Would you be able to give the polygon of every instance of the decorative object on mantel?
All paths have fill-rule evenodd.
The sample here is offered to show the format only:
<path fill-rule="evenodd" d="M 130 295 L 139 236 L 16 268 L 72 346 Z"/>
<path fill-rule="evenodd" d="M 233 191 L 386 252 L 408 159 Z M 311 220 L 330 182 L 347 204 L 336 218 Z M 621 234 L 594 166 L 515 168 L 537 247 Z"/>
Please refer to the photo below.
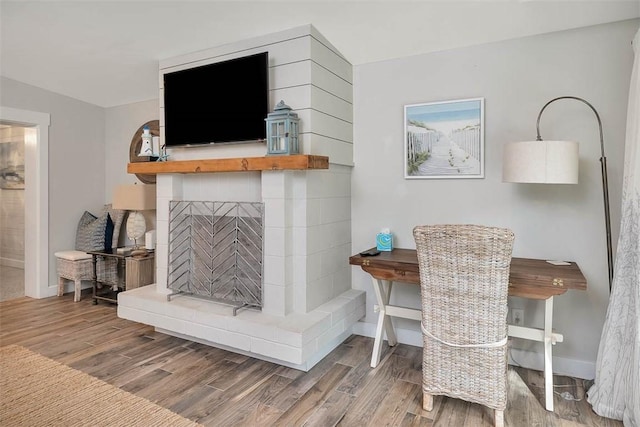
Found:
<path fill-rule="evenodd" d="M 138 240 L 144 236 L 146 231 L 146 223 L 143 214 L 138 211 L 147 210 L 152 210 L 156 208 L 156 185 L 132 184 L 134 185 L 119 185 L 114 192 L 113 203 L 114 209 L 131 210 L 126 225 L 126 230 L 128 238 L 134 241 L 134 250 L 131 255 L 146 256 L 147 250 L 139 247 Z"/>
<path fill-rule="evenodd" d="M 508 143 L 504 146 L 503 161 L 503 181 L 517 183 L 570 184 L 578 184 L 578 170 L 579 156 L 578 143 L 574 141 L 543 141 L 539 128 L 542 113 L 548 105 L 558 100 L 571 99 L 579 101 L 587 105 L 595 114 L 599 126 L 601 157 L 601 167 L 608 261 L 609 290 L 611 290 L 613 275 L 613 258 L 611 238 L 611 227 L 606 159 L 604 149 L 602 122 L 598 113 L 594 107 L 584 99 L 573 96 L 561 96 L 548 101 L 539 112 L 536 125 L 537 136 L 535 141 L 514 142 Z"/>
<path fill-rule="evenodd" d="M 299 131 L 299 119 L 296 113 L 293 113 L 291 108 L 281 100 L 276 106 L 273 112 L 268 114 L 266 119 L 267 133 L 267 155 L 284 155 L 299 154 L 299 149 L 298 133 Z"/>
<path fill-rule="evenodd" d="M 130 144 L 129 157 L 129 163 L 156 161 L 155 157 L 145 156 L 140 155 L 143 144 L 143 136 L 144 128 L 147 127 L 151 136 L 153 142 L 153 137 L 159 137 L 160 134 L 159 129 L 159 120 L 153 120 L 147 122 L 140 126 L 133 136 Z M 156 184 L 156 178 L 155 174 L 147 173 L 136 173 L 136 177 L 144 184 Z"/>
<path fill-rule="evenodd" d="M 148 125 L 143 125 L 143 132 L 141 136 L 141 144 L 140 151 L 138 156 L 143 157 L 150 157 L 154 155 L 153 146 L 153 138 L 150 132 Z"/>
<path fill-rule="evenodd" d="M 159 154 L 156 161 L 159 162 L 164 162 L 168 161 L 168 159 L 169 155 L 166 152 L 166 144 L 164 144 L 160 147 L 159 148 Z M 155 140 L 156 136 L 155 138 L 154 136 L 154 142 Z M 157 137 L 158 139 L 160 138 L 158 137 Z M 155 146 L 155 141 L 154 144 Z"/>

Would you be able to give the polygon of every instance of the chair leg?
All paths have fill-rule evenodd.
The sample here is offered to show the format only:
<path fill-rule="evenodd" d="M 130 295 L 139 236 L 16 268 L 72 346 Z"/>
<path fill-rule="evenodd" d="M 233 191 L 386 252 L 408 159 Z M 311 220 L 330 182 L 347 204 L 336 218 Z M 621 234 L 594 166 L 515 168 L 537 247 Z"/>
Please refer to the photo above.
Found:
<path fill-rule="evenodd" d="M 58 285 L 57 296 L 59 297 L 63 296 L 64 292 L 64 288 L 65 280 L 63 277 L 59 276 L 58 279 Z"/>
<path fill-rule="evenodd" d="M 500 410 L 494 410 L 494 426 L 497 427 L 504 427 L 504 411 Z"/>
<path fill-rule="evenodd" d="M 81 298 L 81 280 L 79 279 L 77 279 L 74 281 L 75 285 L 74 298 L 74 302 L 79 302 Z"/>
<path fill-rule="evenodd" d="M 431 411 L 433 408 L 433 395 L 426 393 L 423 392 L 423 410 L 427 411 Z"/>

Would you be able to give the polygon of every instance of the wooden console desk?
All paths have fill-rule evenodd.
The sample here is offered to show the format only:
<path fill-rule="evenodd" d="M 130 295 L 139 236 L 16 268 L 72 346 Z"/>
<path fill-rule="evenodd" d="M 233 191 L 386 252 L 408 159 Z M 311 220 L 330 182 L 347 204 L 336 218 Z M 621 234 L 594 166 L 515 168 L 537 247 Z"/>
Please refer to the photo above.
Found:
<path fill-rule="evenodd" d="M 508 336 L 542 342 L 544 346 L 545 405 L 547 410 L 553 411 L 553 390 L 552 345 L 563 340 L 563 335 L 552 332 L 553 297 L 564 293 L 570 289 L 586 290 L 587 285 L 586 280 L 576 263 L 565 265 L 554 265 L 542 260 L 519 258 L 512 258 L 509 281 L 509 296 L 514 296 L 545 301 L 545 320 L 543 329 L 508 325 Z M 379 364 L 382 347 L 383 335 L 385 332 L 390 346 L 396 345 L 397 341 L 391 320 L 391 316 L 421 321 L 421 310 L 391 305 L 389 301 L 394 281 L 418 285 L 420 284 L 418 261 L 415 249 L 395 249 L 390 252 L 382 252 L 378 255 L 365 257 L 358 254 L 349 257 L 350 265 L 359 265 L 363 270 L 371 275 L 377 302 L 378 320 L 371 363 L 372 368 Z"/>

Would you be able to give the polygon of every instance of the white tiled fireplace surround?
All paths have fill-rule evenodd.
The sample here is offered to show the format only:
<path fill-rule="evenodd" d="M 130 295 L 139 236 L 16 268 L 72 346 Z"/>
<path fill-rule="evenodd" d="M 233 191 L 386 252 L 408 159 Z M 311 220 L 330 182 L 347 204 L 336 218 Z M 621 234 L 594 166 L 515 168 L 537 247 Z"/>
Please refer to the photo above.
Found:
<path fill-rule="evenodd" d="M 352 66 L 311 25 L 161 62 L 159 74 L 267 50 L 269 54 L 270 94 L 271 109 L 281 98 L 301 116 L 301 149 L 303 153 L 329 156 L 329 170 L 277 171 L 188 174 L 158 174 L 157 179 L 157 211 L 156 284 L 120 293 L 118 300 L 118 316 L 151 325 L 159 331 L 307 371 L 351 334 L 353 325 L 365 315 L 365 292 L 351 289 L 351 271 L 348 261 L 351 250 L 352 90 Z M 234 318 L 232 307 L 190 296 L 173 296 L 169 302 L 167 282 L 169 204 L 173 200 L 264 202 L 265 206 L 264 221 L 263 310 L 240 310 Z M 242 144 L 228 146 L 181 149 L 170 152 L 170 160 L 263 156 L 266 150 L 263 144 Z M 164 125 L 161 118 L 161 139 Z"/>

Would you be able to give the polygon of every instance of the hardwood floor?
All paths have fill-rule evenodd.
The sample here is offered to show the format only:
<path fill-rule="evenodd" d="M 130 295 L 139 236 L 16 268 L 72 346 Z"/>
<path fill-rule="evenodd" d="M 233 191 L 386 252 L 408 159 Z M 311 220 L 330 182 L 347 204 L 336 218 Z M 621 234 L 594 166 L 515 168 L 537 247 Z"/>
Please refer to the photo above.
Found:
<path fill-rule="evenodd" d="M 6 301 L 22 297 L 25 295 L 24 276 L 24 269 L 21 268 L 11 267 L 0 264 L 0 301 Z"/>
<path fill-rule="evenodd" d="M 383 426 L 492 426 L 492 411 L 484 407 L 450 398 L 436 397 L 433 412 L 421 410 L 421 348 L 405 345 L 385 349 L 382 362 L 374 370 L 369 365 L 373 342 L 371 338 L 352 336 L 307 373 L 155 332 L 151 327 L 117 318 L 115 306 L 102 303 L 94 307 L 88 294 L 78 303 L 69 295 L 38 300 L 24 298 L 0 303 L 0 346 L 18 344 L 147 399 L 206 426 Z M 505 426 L 622 426 L 621 422 L 602 418 L 593 413 L 586 400 L 566 401 L 556 394 L 554 414 L 543 409 L 543 378 L 540 372 L 517 368 L 509 370 L 509 401 L 505 414 Z M 567 391 L 580 399 L 585 393 L 583 381 L 556 375 L 557 393 Z"/>

